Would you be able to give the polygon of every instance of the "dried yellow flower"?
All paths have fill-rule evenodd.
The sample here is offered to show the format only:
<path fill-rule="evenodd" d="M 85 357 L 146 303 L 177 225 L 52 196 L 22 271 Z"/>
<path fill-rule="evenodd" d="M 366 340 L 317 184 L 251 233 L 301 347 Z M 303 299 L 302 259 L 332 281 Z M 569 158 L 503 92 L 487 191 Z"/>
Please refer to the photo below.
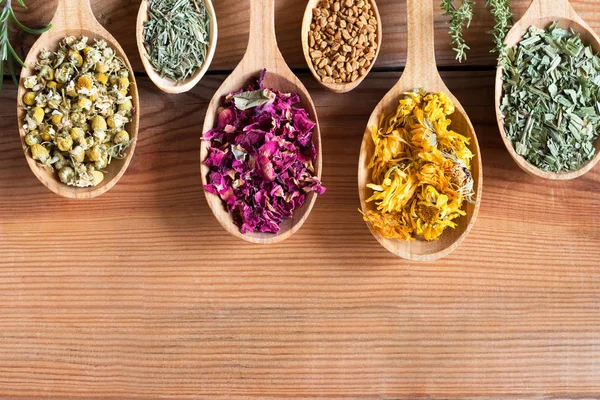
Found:
<path fill-rule="evenodd" d="M 377 209 L 368 211 L 363 217 L 373 230 L 390 239 L 412 240 L 418 237 L 428 240 L 437 240 L 447 227 L 456 228 L 455 219 L 466 214 L 462 209 L 464 200 L 472 201 L 473 191 L 473 181 L 470 169 L 470 159 L 474 156 L 469 148 L 468 138 L 448 128 L 452 121 L 448 118 L 454 111 L 454 105 L 444 93 L 428 93 L 423 90 L 417 90 L 405 94 L 401 100 L 395 114 L 381 117 L 378 128 L 373 127 L 371 135 L 376 149 L 369 165 L 372 175 L 372 184 L 367 185 L 374 193 L 366 201 L 375 203 Z"/>

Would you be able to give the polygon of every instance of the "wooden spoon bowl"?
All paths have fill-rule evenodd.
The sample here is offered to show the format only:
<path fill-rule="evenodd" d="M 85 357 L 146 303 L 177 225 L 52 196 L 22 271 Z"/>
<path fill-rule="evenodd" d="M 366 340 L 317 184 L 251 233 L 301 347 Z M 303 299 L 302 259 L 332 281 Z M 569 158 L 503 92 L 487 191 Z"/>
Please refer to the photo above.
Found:
<path fill-rule="evenodd" d="M 371 115 L 362 142 L 358 170 L 358 186 L 362 211 L 376 210 L 375 204 L 366 202 L 373 192 L 366 185 L 372 182 L 371 170 L 368 166 L 374 153 L 374 145 L 371 136 L 371 127 L 377 127 L 382 114 L 388 115 L 396 111 L 402 95 L 417 88 L 423 88 L 429 92 L 445 92 L 455 105 L 455 112 L 450 117 L 452 121 L 451 129 L 464 135 L 470 139 L 470 148 L 474 155 L 472 162 L 471 171 L 474 181 L 475 203 L 465 202 L 466 215 L 455 220 L 458 226 L 454 229 L 447 228 L 437 241 L 426 241 L 418 239 L 410 242 L 396 239 L 387 239 L 370 228 L 373 235 L 385 248 L 394 254 L 405 259 L 415 261 L 434 261 L 451 253 L 466 237 L 472 228 L 478 215 L 482 191 L 482 165 L 477 137 L 468 116 L 458 101 L 447 88 L 437 71 L 434 50 L 433 1 L 407 0 L 408 44 L 407 64 L 401 79 L 384 97 L 376 107 Z"/>
<path fill-rule="evenodd" d="M 353 82 L 339 83 L 326 83 L 322 81 L 316 70 L 310 55 L 310 48 L 308 40 L 308 35 L 313 18 L 313 10 L 321 0 L 309 0 L 304 13 L 301 30 L 301 38 L 303 53 L 307 64 L 311 72 L 320 85 L 329 90 L 336 93 L 343 93 L 351 91 L 359 85 L 364 80 L 371 70 L 375 63 L 379 54 L 382 42 L 382 24 L 380 15 L 375 0 L 367 0 L 371 5 L 377 20 L 377 28 L 376 32 L 377 38 L 377 46 L 375 55 L 366 73 Z"/>
<path fill-rule="evenodd" d="M 106 173 L 103 181 L 95 187 L 80 188 L 66 185 L 59 180 L 57 174 L 42 167 L 31 157 L 25 139 L 27 133 L 22 127 L 26 113 L 21 104 L 23 96 L 26 90 L 23 84 L 26 77 L 35 74 L 34 66 L 41 50 L 46 49 L 53 51 L 58 48 L 58 43 L 67 36 L 86 36 L 92 41 L 98 39 L 104 39 L 110 47 L 114 49 L 117 55 L 123 59 L 130 72 L 130 94 L 136 111 L 131 122 L 127 125 L 127 129 L 132 139 L 137 139 L 139 120 L 139 100 L 137 88 L 133 71 L 124 51 L 114 37 L 103 28 L 93 15 L 89 0 L 59 0 L 57 11 L 51 21 L 53 28 L 41 35 L 30 50 L 25 61 L 27 68 L 22 68 L 18 90 L 17 113 L 20 137 L 27 161 L 34 175 L 51 191 L 64 197 L 75 199 L 89 199 L 100 195 L 112 188 L 126 171 L 135 150 L 136 140 L 132 142 L 124 159 L 114 159 L 105 169 Z"/>
<path fill-rule="evenodd" d="M 591 45 L 595 53 L 600 52 L 600 39 L 588 24 L 580 18 L 570 5 L 568 0 L 534 0 L 524 15 L 513 27 L 506 36 L 505 43 L 509 48 L 517 46 L 531 25 L 542 29 L 546 28 L 554 22 L 559 21 L 558 27 L 565 29 L 572 29 L 580 35 L 584 44 Z M 500 106 L 502 102 L 503 90 L 503 79 L 504 67 L 499 63 L 497 69 L 495 85 L 495 105 L 497 121 L 501 136 L 508 151 L 519 167 L 531 175 L 550 180 L 569 180 L 582 176 L 593 168 L 600 160 L 600 139 L 596 139 L 594 146 L 596 150 L 596 156 L 576 170 L 557 173 L 543 170 L 530 163 L 522 156 L 517 153 L 511 140 L 506 137 L 504 125 L 504 118 Z"/>
<path fill-rule="evenodd" d="M 284 92 L 294 92 L 299 94 L 302 106 L 306 109 L 311 119 L 316 122 L 313 132 L 313 142 L 317 151 L 316 161 L 314 166 L 316 175 L 320 178 L 322 170 L 322 155 L 319 124 L 315 107 L 310 95 L 304 86 L 292 72 L 287 65 L 277 46 L 275 37 L 274 16 L 274 0 L 250 0 L 251 6 L 251 18 L 248 48 L 241 62 L 216 92 L 208 107 L 203 128 L 204 134 L 215 126 L 218 110 L 224 96 L 245 87 L 251 78 L 258 77 L 262 70 L 266 68 L 267 72 L 263 81 L 265 86 Z M 267 244 L 280 242 L 290 237 L 300 228 L 307 218 L 316 200 L 317 195 L 313 192 L 309 193 L 303 206 L 295 211 L 293 217 L 283 222 L 280 226 L 280 230 L 277 234 L 267 233 L 250 233 L 242 234 L 239 229 L 234 223 L 232 217 L 220 197 L 205 190 L 206 199 L 217 220 L 231 234 L 239 238 L 252 243 Z M 208 155 L 210 142 L 202 141 L 201 145 L 200 156 L 201 177 L 203 185 L 207 185 L 207 178 L 210 168 L 203 163 Z"/>
<path fill-rule="evenodd" d="M 181 82 L 176 82 L 159 74 L 152 65 L 148 58 L 148 54 L 144 42 L 144 24 L 149 20 L 148 7 L 148 0 L 142 0 L 140 6 L 137 17 L 136 30 L 136 40 L 139 53 L 144 67 L 147 74 L 155 85 L 164 92 L 170 94 L 178 94 L 186 92 L 192 89 L 200 81 L 207 71 L 212 61 L 216 49 L 218 34 L 218 28 L 216 14 L 211 0 L 200 0 L 205 6 L 209 15 L 210 21 L 210 27 L 209 40 L 206 57 L 202 66 L 191 76 L 187 79 Z"/>

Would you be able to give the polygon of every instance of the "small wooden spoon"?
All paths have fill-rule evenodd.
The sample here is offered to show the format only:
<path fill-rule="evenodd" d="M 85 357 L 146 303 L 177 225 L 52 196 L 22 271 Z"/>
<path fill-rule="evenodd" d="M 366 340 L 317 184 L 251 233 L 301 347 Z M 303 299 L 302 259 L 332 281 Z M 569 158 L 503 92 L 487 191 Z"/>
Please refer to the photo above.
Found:
<path fill-rule="evenodd" d="M 137 18 L 136 29 L 136 37 L 137 45 L 141 60 L 148 75 L 155 85 L 164 92 L 170 94 L 178 94 L 186 92 L 192 89 L 201 79 L 205 74 L 211 64 L 217 44 L 218 30 L 216 15 L 211 0 L 197 0 L 203 2 L 210 16 L 210 25 L 209 42 L 206 57 L 202 67 L 186 80 L 179 83 L 167 78 L 161 77 L 151 64 L 147 57 L 147 51 L 144 45 L 144 25 L 148 20 L 148 0 L 142 0 L 140 6 Z"/>
<path fill-rule="evenodd" d="M 505 42 L 508 47 L 514 47 L 519 43 L 530 26 L 535 26 L 539 28 L 546 28 L 555 21 L 560 20 L 558 27 L 565 29 L 572 29 L 580 34 L 584 44 L 591 45 L 595 53 L 600 52 L 600 39 L 588 24 L 580 18 L 570 5 L 568 0 L 533 0 L 530 6 L 524 15 L 513 27 L 506 36 Z M 600 138 L 595 141 L 596 156 L 577 170 L 557 173 L 543 170 L 531 164 L 515 151 L 513 144 L 506 136 L 504 126 L 504 119 L 500 109 L 503 93 L 503 82 L 502 77 L 504 69 L 500 63 L 497 69 L 495 91 L 495 105 L 497 120 L 502 139 L 510 154 L 520 168 L 532 175 L 551 180 L 570 180 L 581 176 L 593 168 L 600 159 Z"/>
<path fill-rule="evenodd" d="M 113 159 L 106 169 L 104 180 L 98 185 L 94 187 L 80 188 L 66 185 L 60 182 L 56 173 L 39 166 L 29 153 L 25 141 L 26 132 L 22 127 L 26 113 L 21 104 L 23 96 L 26 91 L 23 84 L 25 78 L 35 74 L 34 68 L 39 52 L 44 49 L 55 51 L 60 41 L 68 36 L 87 36 L 91 42 L 95 39 L 104 39 L 110 47 L 114 49 L 117 55 L 124 60 L 130 72 L 130 93 L 135 110 L 132 121 L 128 124 L 127 129 L 132 139 L 137 139 L 140 112 L 138 92 L 133 71 L 125 53 L 113 36 L 101 26 L 94 16 L 90 5 L 89 0 L 59 0 L 58 7 L 52 20 L 52 28 L 40 36 L 31 49 L 25 61 L 27 68 L 22 69 L 18 91 L 17 112 L 19 131 L 23 148 L 28 163 L 35 176 L 47 187 L 52 191 L 64 197 L 76 199 L 89 199 L 100 195 L 112 188 L 126 171 L 135 150 L 136 140 L 131 144 L 124 159 Z"/>
<path fill-rule="evenodd" d="M 376 32 L 377 38 L 377 46 L 375 56 L 367 69 L 367 73 L 359 77 L 355 82 L 339 83 L 324 83 L 321 78 L 317 73 L 310 55 L 310 48 L 308 40 L 308 35 L 313 18 L 313 10 L 321 0 L 309 0 L 304 13 L 301 31 L 301 39 L 304 56 L 307 64 L 314 77 L 322 86 L 331 91 L 337 93 L 343 93 L 351 91 L 359 85 L 366 77 L 374 65 L 381 49 L 382 37 L 382 27 L 381 18 L 375 0 L 364 0 L 370 2 L 377 21 L 377 28 Z"/>
<path fill-rule="evenodd" d="M 258 77 L 262 70 L 266 68 L 267 72 L 264 81 L 265 86 L 285 92 L 294 92 L 299 94 L 302 104 L 316 125 L 313 131 L 313 141 L 318 154 L 314 165 L 316 174 L 320 179 L 322 168 L 322 155 L 319 124 L 315 107 L 310 95 L 304 86 L 292 72 L 287 65 L 277 46 L 275 35 L 274 16 L 274 0 L 250 0 L 251 7 L 250 16 L 251 20 L 248 46 L 244 57 L 236 68 L 216 92 L 208 107 L 203 128 L 203 133 L 213 129 L 222 98 L 231 92 L 244 88 L 252 77 Z M 225 207 L 220 197 L 205 190 L 206 199 L 216 218 L 227 231 L 233 235 L 249 242 L 264 244 L 268 244 L 280 242 L 292 236 L 302 225 L 307 218 L 316 200 L 317 195 L 312 192 L 307 195 L 305 204 L 294 212 L 294 216 L 281 224 L 279 233 L 275 234 L 265 233 L 252 233 L 242 234 L 239 229 L 234 223 L 231 215 Z M 202 141 L 200 154 L 201 176 L 203 185 L 207 185 L 207 176 L 210 168 L 202 163 L 207 158 L 210 142 Z"/>
<path fill-rule="evenodd" d="M 476 198 L 475 204 L 465 202 L 467 215 L 456 220 L 457 227 L 453 229 L 447 228 L 437 241 L 414 240 L 409 242 L 395 239 L 387 239 L 371 229 L 372 234 L 386 249 L 400 257 L 415 261 L 433 261 L 450 253 L 464 240 L 474 224 L 479 210 L 482 190 L 482 167 L 478 142 L 474 129 L 465 111 L 443 82 L 436 68 L 434 45 L 433 12 L 433 1 L 407 0 L 408 39 L 407 64 L 400 80 L 386 95 L 375 108 L 369 120 L 362 143 L 358 171 L 358 185 L 362 211 L 365 212 L 376 209 L 374 203 L 366 203 L 366 199 L 372 194 L 372 190 L 367 188 L 367 184 L 372 183 L 371 171 L 368 166 L 374 153 L 374 145 L 371 136 L 371 128 L 378 126 L 381 113 L 388 115 L 396 111 L 403 94 L 416 88 L 423 88 L 429 92 L 445 92 L 454 103 L 456 111 L 451 117 L 451 128 L 470 138 L 470 147 L 474 155 L 472 162 L 472 173 Z"/>

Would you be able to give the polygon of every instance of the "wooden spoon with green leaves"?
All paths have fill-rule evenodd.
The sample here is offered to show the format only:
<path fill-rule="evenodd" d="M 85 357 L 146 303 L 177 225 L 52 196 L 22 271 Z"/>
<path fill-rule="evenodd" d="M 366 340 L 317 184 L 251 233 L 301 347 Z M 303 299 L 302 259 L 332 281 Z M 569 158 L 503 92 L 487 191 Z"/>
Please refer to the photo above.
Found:
<path fill-rule="evenodd" d="M 564 61 L 550 37 L 534 42 L 540 38 L 532 37 L 532 45 L 527 52 L 526 59 L 521 62 L 523 69 L 530 72 L 519 75 L 511 94 L 511 99 L 519 99 L 526 95 L 523 91 L 536 91 L 521 109 L 511 100 L 511 114 L 522 114 L 523 130 L 517 130 L 514 123 L 507 127 L 507 116 L 501 109 L 505 100 L 504 62 L 500 62 L 497 69 L 495 88 L 495 106 L 498 126 L 505 145 L 511 156 L 521 169 L 532 175 L 551 180 L 569 180 L 581 176 L 593 168 L 600 160 L 600 139 L 596 139 L 593 145 L 597 154 L 590 160 L 581 164 L 578 169 L 560 172 L 554 172 L 542 169 L 528 161 L 522 154 L 532 154 L 543 163 L 549 163 L 562 155 L 559 148 L 566 149 L 560 142 L 572 135 L 576 137 L 581 133 L 581 126 L 570 127 L 571 123 L 578 125 L 581 119 L 585 125 L 585 116 L 580 112 L 588 112 L 583 105 L 583 93 L 568 94 L 570 88 L 558 87 L 552 83 L 556 73 L 560 74 Z M 590 45 L 594 54 L 600 52 L 600 39 L 587 23 L 581 19 L 573 9 L 568 0 L 533 0 L 525 14 L 513 27 L 506 36 L 505 45 L 510 49 L 519 45 L 531 26 L 546 29 L 557 21 L 557 27 L 573 31 L 579 34 L 584 45 Z M 550 154 L 543 154 L 541 149 L 530 146 L 542 146 L 530 137 L 537 132 L 542 134 L 536 136 L 543 138 L 544 134 L 551 135 L 553 140 L 562 147 L 549 147 Z M 572 109 L 573 120 L 567 115 L 547 105 L 564 96 L 567 111 Z M 531 118 L 527 118 L 531 113 L 525 109 L 533 107 L 549 107 L 538 111 L 544 116 L 544 123 L 542 127 Z M 535 81 L 539 83 L 533 89 L 524 87 L 526 83 L 525 75 L 536 74 Z M 522 139 L 515 144 L 507 137 L 507 133 Z M 563 133 L 560 124 L 565 121 L 569 121 L 569 125 Z M 580 74 L 583 81 L 592 81 L 591 77 L 584 78 L 585 74 Z M 540 65 L 548 65 L 546 70 L 539 69 Z M 534 54 L 538 45 L 540 56 Z M 545 56 L 549 56 L 547 61 L 541 60 Z M 592 114 L 598 114 L 597 110 Z M 574 157 L 579 155 L 570 154 Z"/>

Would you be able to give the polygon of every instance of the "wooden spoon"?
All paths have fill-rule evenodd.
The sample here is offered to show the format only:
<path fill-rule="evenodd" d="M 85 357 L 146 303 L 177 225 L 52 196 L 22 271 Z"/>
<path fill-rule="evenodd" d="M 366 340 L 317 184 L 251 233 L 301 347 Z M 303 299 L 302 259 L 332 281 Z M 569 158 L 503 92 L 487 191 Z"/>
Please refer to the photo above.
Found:
<path fill-rule="evenodd" d="M 600 39 L 588 24 L 580 18 L 570 5 L 568 0 L 533 0 L 530 6 L 524 15 L 513 27 L 506 36 L 505 43 L 508 47 L 514 47 L 519 43 L 530 26 L 535 26 L 539 28 L 546 28 L 555 21 L 560 20 L 558 27 L 566 29 L 572 29 L 580 34 L 584 44 L 591 45 L 595 53 L 600 52 Z M 497 120 L 501 136 L 508 151 L 520 168 L 532 175 L 551 180 L 569 180 L 581 176 L 593 168 L 600 159 L 600 138 L 595 141 L 596 156 L 577 170 L 557 173 L 543 170 L 531 164 L 515 151 L 513 144 L 506 136 L 505 132 L 503 115 L 500 109 L 503 93 L 503 84 L 502 77 L 504 70 L 500 63 L 497 69 L 495 91 L 495 105 Z"/>
<path fill-rule="evenodd" d="M 197 0 L 203 2 L 206 8 L 210 18 L 210 28 L 208 48 L 205 60 L 202 66 L 194 74 L 184 81 L 178 83 L 168 78 L 162 77 L 154 68 L 147 57 L 147 51 L 144 45 L 144 25 L 148 20 L 148 0 L 142 0 L 137 17 L 136 30 L 136 37 L 137 45 L 141 60 L 148 75 L 155 85 L 164 92 L 170 94 L 177 94 L 186 92 L 192 89 L 201 79 L 205 74 L 211 64 L 215 51 L 217 43 L 218 29 L 216 15 L 211 0 Z"/>
<path fill-rule="evenodd" d="M 359 77 L 356 81 L 344 83 L 324 83 L 321 79 L 314 67 L 313 62 L 310 56 L 310 47 L 308 41 L 308 35 L 313 18 L 313 10 L 321 0 L 309 0 L 304 13 L 301 31 L 301 39 L 304 56 L 307 64 L 314 77 L 323 87 L 336 93 L 344 93 L 352 90 L 358 86 L 366 77 L 375 63 L 379 54 L 381 48 L 382 38 L 382 27 L 381 18 L 375 0 L 365 0 L 369 1 L 374 11 L 375 17 L 377 20 L 377 28 L 376 32 L 377 38 L 377 46 L 375 56 L 367 69 L 367 73 Z"/>
<path fill-rule="evenodd" d="M 247 50 L 241 62 L 216 92 L 208 107 L 202 132 L 210 131 L 215 125 L 218 109 L 222 102 L 222 98 L 231 92 L 244 88 L 251 77 L 258 77 L 261 71 L 266 68 L 267 72 L 264 81 L 265 86 L 285 92 L 294 92 L 299 94 L 302 104 L 316 125 L 313 131 L 313 141 L 318 154 L 314 165 L 316 174 L 320 179 L 322 168 L 322 156 L 319 125 L 314 104 L 307 90 L 292 72 L 287 65 L 277 46 L 275 35 L 274 18 L 274 0 L 250 0 L 250 30 Z M 266 233 L 252 233 L 242 234 L 224 205 L 220 197 L 205 190 L 206 199 L 216 218 L 225 229 L 233 235 L 249 242 L 265 244 L 280 242 L 292 236 L 302 225 L 308 216 L 316 200 L 316 194 L 312 192 L 307 195 L 305 204 L 294 212 L 293 217 L 283 222 L 280 227 L 280 232 L 276 234 Z M 200 154 L 202 182 L 206 186 L 209 169 L 203 162 L 207 158 L 210 142 L 202 141 Z"/>
<path fill-rule="evenodd" d="M 137 87 L 133 71 L 124 51 L 112 35 L 103 28 L 93 15 L 89 0 L 59 0 L 58 7 L 52 20 L 52 28 L 40 36 L 31 49 L 25 61 L 27 68 L 22 69 L 18 91 L 17 112 L 19 131 L 23 148 L 28 163 L 35 176 L 47 187 L 52 191 L 64 197 L 76 199 L 89 199 L 100 195 L 112 188 L 126 171 L 135 150 L 136 140 L 131 144 L 124 159 L 113 159 L 106 169 L 104 180 L 98 185 L 94 187 L 80 188 L 66 185 L 60 182 L 56 173 L 39 166 L 29 153 L 25 141 L 26 132 L 22 127 L 26 113 L 21 104 L 23 96 L 26 91 L 23 84 L 25 78 L 35 74 L 34 68 L 39 52 L 44 49 L 55 51 L 58 47 L 58 43 L 67 36 L 87 36 L 91 42 L 95 39 L 104 39 L 107 43 L 125 62 L 130 72 L 130 94 L 136 111 L 133 116 L 132 121 L 128 124 L 127 129 L 132 139 L 137 139 L 140 112 Z"/>
<path fill-rule="evenodd" d="M 476 202 L 473 204 L 466 202 L 465 210 L 467 215 L 456 220 L 457 225 L 455 229 L 447 228 L 437 241 L 414 240 L 410 242 L 385 238 L 378 233 L 371 230 L 376 239 L 388 250 L 400 257 L 415 261 L 433 261 L 450 253 L 464 240 L 474 224 L 479 210 L 482 190 L 482 169 L 479 146 L 474 129 L 466 113 L 458 101 L 450 92 L 443 82 L 437 70 L 434 50 L 433 1 L 407 0 L 408 39 L 407 64 L 400 80 L 386 95 L 375 108 L 369 120 L 362 143 L 358 171 L 358 185 L 362 211 L 375 210 L 375 203 L 366 203 L 366 199 L 371 196 L 372 190 L 367 188 L 367 184 L 372 183 L 371 171 L 368 167 L 374 152 L 374 146 L 371 136 L 371 127 L 377 127 L 382 113 L 388 115 L 396 111 L 403 94 L 416 88 L 423 88 L 429 92 L 445 92 L 454 103 L 456 111 L 451 117 L 453 130 L 470 138 L 470 148 L 474 155 L 472 162 L 472 172 Z"/>

